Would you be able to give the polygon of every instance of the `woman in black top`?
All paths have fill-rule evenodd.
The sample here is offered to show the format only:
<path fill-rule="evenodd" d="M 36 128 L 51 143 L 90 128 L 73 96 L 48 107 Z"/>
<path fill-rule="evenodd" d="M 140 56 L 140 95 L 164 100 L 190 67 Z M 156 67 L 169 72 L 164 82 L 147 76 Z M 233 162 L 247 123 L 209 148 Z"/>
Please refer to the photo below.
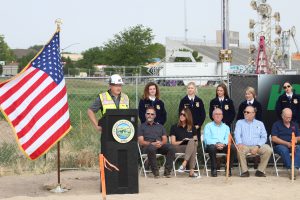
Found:
<path fill-rule="evenodd" d="M 222 83 L 218 85 L 216 89 L 216 97 L 210 101 L 209 114 L 211 120 L 213 120 L 212 115 L 213 110 L 217 108 L 219 108 L 221 109 L 223 113 L 223 117 L 222 122 L 223 122 L 230 127 L 235 117 L 235 110 L 233 102 L 229 97 L 227 88 L 225 84 L 223 83 Z"/>
<path fill-rule="evenodd" d="M 247 87 L 245 91 L 245 98 L 246 100 L 242 102 L 241 103 L 238 110 L 237 120 L 244 119 L 244 115 L 243 112 L 248 105 L 249 105 L 253 106 L 256 110 L 255 120 L 256 119 L 262 122 L 262 107 L 260 103 L 255 99 L 256 97 L 255 89 L 252 87 Z"/>
<path fill-rule="evenodd" d="M 178 123 L 172 126 L 170 132 L 171 139 L 171 143 L 174 147 L 176 152 L 179 153 L 185 153 L 184 161 L 183 162 L 180 167 L 179 166 L 178 172 L 184 172 L 184 171 L 186 167 L 188 161 L 189 163 L 190 170 L 189 175 L 191 177 L 199 177 L 194 173 L 194 169 L 196 162 L 196 155 L 198 142 L 197 141 L 197 135 L 196 130 L 193 125 L 193 121 L 191 111 L 187 108 L 183 108 L 185 109 L 181 110 L 179 118 Z"/>
<path fill-rule="evenodd" d="M 167 114 L 165 108 L 164 103 L 161 99 L 160 101 L 160 94 L 159 89 L 157 84 L 153 82 L 149 82 L 145 87 L 144 89 L 144 93 L 142 99 L 140 100 L 138 109 L 139 111 L 139 118 L 142 124 L 143 123 L 146 121 L 145 116 L 146 110 L 148 106 L 154 107 L 156 111 L 156 115 L 155 122 L 164 125 L 167 119 Z"/>
<path fill-rule="evenodd" d="M 187 94 L 180 102 L 178 111 L 179 115 L 180 113 L 183 109 L 184 108 L 188 108 L 190 109 L 192 114 L 194 127 L 196 127 L 198 140 L 200 140 L 200 133 L 201 127 L 203 123 L 205 120 L 206 114 L 203 102 L 197 95 L 196 97 L 197 90 L 196 86 L 194 82 L 190 82 L 187 86 Z"/>

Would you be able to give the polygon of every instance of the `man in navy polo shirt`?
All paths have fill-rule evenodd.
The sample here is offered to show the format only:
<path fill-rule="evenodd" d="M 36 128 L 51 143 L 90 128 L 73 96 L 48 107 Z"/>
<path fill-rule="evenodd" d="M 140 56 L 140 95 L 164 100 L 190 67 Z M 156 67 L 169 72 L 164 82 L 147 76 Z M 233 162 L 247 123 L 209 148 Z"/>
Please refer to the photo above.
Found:
<path fill-rule="evenodd" d="M 291 140 L 292 132 L 294 132 L 296 137 L 296 141 L 299 142 L 300 140 L 300 134 L 298 128 L 298 124 L 292 121 L 292 111 L 290 108 L 286 108 L 282 110 L 282 120 L 278 120 L 273 124 L 271 133 L 272 137 L 272 141 L 275 145 L 274 150 L 277 153 L 282 157 L 285 166 L 290 172 L 291 166 L 291 159 L 290 155 L 291 149 L 291 144 L 292 146 Z M 300 169 L 300 146 L 296 144 L 295 153 L 295 161 L 294 166 L 296 169 Z"/>

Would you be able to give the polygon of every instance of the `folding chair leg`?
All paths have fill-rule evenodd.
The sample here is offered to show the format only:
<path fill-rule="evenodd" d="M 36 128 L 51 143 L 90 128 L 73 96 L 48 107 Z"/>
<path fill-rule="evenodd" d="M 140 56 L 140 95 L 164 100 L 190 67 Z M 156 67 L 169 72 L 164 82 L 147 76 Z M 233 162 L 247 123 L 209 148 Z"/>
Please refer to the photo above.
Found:
<path fill-rule="evenodd" d="M 198 172 L 199 179 L 201 177 L 201 173 L 200 172 L 198 160 L 197 155 L 196 158 L 196 165 Z"/>
<path fill-rule="evenodd" d="M 204 156 L 204 162 L 206 174 L 207 178 L 208 176 L 208 171 L 207 166 L 207 162 Z"/>
<path fill-rule="evenodd" d="M 174 175 L 176 178 L 176 170 L 175 165 L 175 161 L 173 161 L 173 167 Z"/>

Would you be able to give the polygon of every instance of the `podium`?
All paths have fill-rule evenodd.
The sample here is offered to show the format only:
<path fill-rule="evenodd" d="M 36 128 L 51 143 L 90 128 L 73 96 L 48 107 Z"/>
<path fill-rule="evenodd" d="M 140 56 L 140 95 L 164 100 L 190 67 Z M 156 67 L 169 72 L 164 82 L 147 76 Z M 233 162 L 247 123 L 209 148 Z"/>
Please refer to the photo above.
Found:
<path fill-rule="evenodd" d="M 120 171 L 110 171 L 105 168 L 105 172 L 106 186 L 107 194 L 124 194 L 137 193 L 139 192 L 138 185 L 138 154 L 137 139 L 138 109 L 108 109 L 104 115 L 101 120 L 102 129 L 101 142 L 101 152 L 107 159 L 110 162 L 119 168 Z"/>

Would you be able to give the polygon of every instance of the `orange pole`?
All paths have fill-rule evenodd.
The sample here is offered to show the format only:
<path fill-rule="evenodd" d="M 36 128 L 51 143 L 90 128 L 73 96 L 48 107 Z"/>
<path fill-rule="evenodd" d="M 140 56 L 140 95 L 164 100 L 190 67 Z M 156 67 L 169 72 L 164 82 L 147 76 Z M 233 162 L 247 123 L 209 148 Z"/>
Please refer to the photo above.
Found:
<path fill-rule="evenodd" d="M 229 176 L 229 169 L 230 165 L 229 167 L 230 163 L 230 155 L 231 151 L 230 153 L 231 148 L 230 150 L 231 146 L 231 138 L 232 140 L 231 134 L 229 134 L 228 139 L 227 155 L 227 161 L 226 166 L 227 164 L 226 169 L 226 178 L 230 177 Z"/>
<path fill-rule="evenodd" d="M 292 148 L 291 153 L 292 157 L 291 170 L 292 170 L 291 173 L 292 173 L 291 178 L 292 182 L 294 182 L 294 172 L 295 174 L 294 170 L 294 166 L 295 152 L 295 145 L 296 141 L 295 134 L 296 133 L 292 132 L 292 142 L 291 140 L 292 144 Z"/>
<path fill-rule="evenodd" d="M 102 199 L 105 200 L 106 200 L 106 187 L 105 178 L 104 163 L 104 158 L 103 154 L 101 154 L 99 155 L 100 175 L 101 181 L 102 195 Z"/>

